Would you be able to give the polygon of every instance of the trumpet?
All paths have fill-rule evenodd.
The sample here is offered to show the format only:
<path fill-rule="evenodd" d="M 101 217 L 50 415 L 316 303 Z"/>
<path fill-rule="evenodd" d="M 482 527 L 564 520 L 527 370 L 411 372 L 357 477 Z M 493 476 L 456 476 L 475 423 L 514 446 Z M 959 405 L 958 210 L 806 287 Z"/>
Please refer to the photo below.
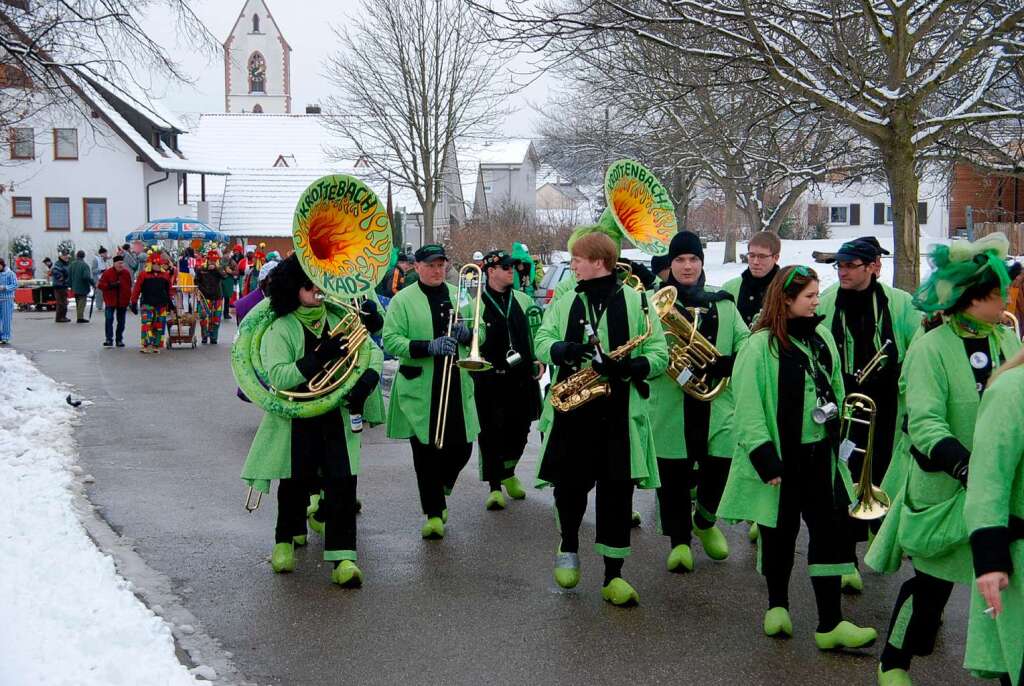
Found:
<path fill-rule="evenodd" d="M 892 343 L 891 339 L 886 339 L 876 353 L 865 365 L 862 369 L 857 372 L 855 379 L 858 386 L 862 387 L 864 383 L 870 376 L 888 357 L 886 351 Z"/>
<path fill-rule="evenodd" d="M 872 459 L 877 410 L 875 402 L 867 395 L 853 393 L 846 396 L 843 404 L 840 433 L 841 438 L 840 451 L 846 445 L 852 445 L 849 449 L 850 454 L 863 453 L 864 459 L 859 480 L 854 489 L 854 500 L 849 509 L 849 514 L 852 518 L 865 521 L 878 519 L 886 515 L 890 507 L 891 499 L 882 489 L 872 484 Z M 867 436 L 865 447 L 861 448 L 852 443 L 849 437 L 855 425 L 867 426 Z"/>
<path fill-rule="evenodd" d="M 469 356 L 457 360 L 451 356 L 446 356 L 443 362 L 437 419 L 433 443 L 438 450 L 443 448 L 446 425 L 455 367 L 469 371 L 485 371 L 493 366 L 480 354 L 479 343 L 479 335 L 482 313 L 483 274 L 479 266 L 471 263 L 463 266 L 459 271 L 458 293 L 456 306 L 449 312 L 447 335 L 451 336 L 455 325 L 462 317 L 458 314 L 463 301 L 463 294 L 468 294 L 471 289 L 475 289 L 472 323 L 472 335 Z"/>

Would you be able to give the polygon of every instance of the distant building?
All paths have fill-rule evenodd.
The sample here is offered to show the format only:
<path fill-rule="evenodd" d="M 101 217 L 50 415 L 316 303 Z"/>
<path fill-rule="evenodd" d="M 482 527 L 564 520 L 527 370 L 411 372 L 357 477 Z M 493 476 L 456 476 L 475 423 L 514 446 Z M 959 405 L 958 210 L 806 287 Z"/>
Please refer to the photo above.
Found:
<path fill-rule="evenodd" d="M 264 0 L 246 0 L 228 37 L 223 44 L 224 50 L 225 113 L 291 113 L 290 59 L 292 50 L 279 28 Z"/>
<path fill-rule="evenodd" d="M 893 216 L 889 190 L 885 184 L 872 181 L 856 182 L 822 183 L 808 191 L 804 196 L 807 209 L 807 223 L 811 225 L 822 222 L 834 228 L 863 227 L 866 234 L 885 229 L 892 230 Z M 937 170 L 931 170 L 919 182 L 918 221 L 922 235 L 934 238 L 945 238 L 949 236 L 949 189 L 947 179 Z"/>
<path fill-rule="evenodd" d="M 488 141 L 481 144 L 458 144 L 459 168 L 466 169 L 476 168 L 476 176 L 472 212 L 474 217 L 497 212 L 507 205 L 518 207 L 533 216 L 536 209 L 537 174 L 539 165 L 539 157 L 531 141 L 527 139 L 512 139 L 501 141 Z"/>

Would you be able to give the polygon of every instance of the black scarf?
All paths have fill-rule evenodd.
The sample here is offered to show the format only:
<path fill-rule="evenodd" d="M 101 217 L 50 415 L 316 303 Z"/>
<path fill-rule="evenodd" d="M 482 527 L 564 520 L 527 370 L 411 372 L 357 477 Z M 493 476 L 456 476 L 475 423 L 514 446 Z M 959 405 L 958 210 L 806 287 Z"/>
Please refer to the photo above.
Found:
<path fill-rule="evenodd" d="M 738 297 L 737 307 L 745 323 L 749 326 L 752 322 L 754 317 L 761 311 L 766 290 L 775 276 L 779 271 L 779 266 L 775 265 L 769 273 L 762 277 L 754 277 L 748 268 L 742 274 Z"/>
<path fill-rule="evenodd" d="M 861 291 L 840 288 L 837 293 L 831 331 L 835 340 L 844 374 L 844 381 L 849 392 L 874 390 L 869 395 L 891 395 L 894 391 L 894 385 L 899 375 L 893 326 L 888 300 L 881 286 L 873 276 L 871 286 Z M 888 349 L 889 358 L 881 369 L 876 370 L 867 384 L 870 388 L 861 389 L 855 385 L 855 374 L 877 353 L 878 347 L 886 340 L 892 341 Z M 853 341 L 853 369 L 847 370 L 842 364 L 849 353 L 846 349 L 847 335 L 843 328 L 844 321 Z M 882 321 L 875 322 L 875 311 Z M 876 326 L 880 330 L 876 341 Z"/>
<path fill-rule="evenodd" d="M 429 286 L 418 280 L 417 285 L 427 298 L 430 309 L 434 336 L 442 336 L 447 334 L 452 305 L 447 283 L 443 282 L 435 286 Z M 446 422 L 445 441 L 446 449 L 465 443 L 465 430 L 462 403 L 461 384 L 458 368 L 452 371 L 453 377 L 449 392 L 449 410 Z M 441 358 L 434 358 L 430 403 L 430 436 L 433 437 L 438 419 L 437 412 L 439 408 L 443 366 Z"/>
<path fill-rule="evenodd" d="M 482 318 L 487 328 L 487 335 L 481 346 L 481 354 L 498 370 L 508 370 L 507 357 L 510 347 L 519 353 L 522 359 L 515 369 L 528 374 L 533 374 L 533 356 L 528 323 L 522 308 L 514 296 L 511 287 L 502 294 L 487 287 L 482 298 L 484 306 Z"/>
<path fill-rule="evenodd" d="M 688 286 L 683 285 L 678 282 L 670 271 L 665 283 L 676 288 L 678 296 L 677 301 L 685 307 L 698 307 L 710 309 L 712 304 L 723 300 L 733 301 L 733 296 L 724 290 L 710 291 L 705 289 L 706 276 L 703 269 L 696 283 Z"/>

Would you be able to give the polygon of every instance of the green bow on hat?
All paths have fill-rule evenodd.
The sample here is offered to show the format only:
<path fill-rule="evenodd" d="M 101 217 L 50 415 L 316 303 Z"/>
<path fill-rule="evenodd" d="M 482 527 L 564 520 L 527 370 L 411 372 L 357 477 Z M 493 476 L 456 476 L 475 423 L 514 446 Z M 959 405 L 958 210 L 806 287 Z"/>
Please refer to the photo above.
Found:
<path fill-rule="evenodd" d="M 995 278 L 998 282 L 1003 298 L 1007 297 L 1007 290 L 1011 280 L 1005 262 L 1009 249 L 1009 241 L 1003 233 L 995 232 L 973 242 L 965 240 L 955 240 L 949 245 L 933 245 L 928 256 L 933 270 L 926 281 L 915 292 L 913 300 L 915 307 L 927 313 L 947 310 L 954 305 L 968 288 Z"/>

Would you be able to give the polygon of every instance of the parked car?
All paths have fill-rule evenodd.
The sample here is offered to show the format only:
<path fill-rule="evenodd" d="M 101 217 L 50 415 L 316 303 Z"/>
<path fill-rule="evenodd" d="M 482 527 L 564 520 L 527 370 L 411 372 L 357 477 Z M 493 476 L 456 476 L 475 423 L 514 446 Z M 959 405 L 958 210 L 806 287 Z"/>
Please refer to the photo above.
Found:
<path fill-rule="evenodd" d="M 536 303 L 542 307 L 546 307 L 550 302 L 559 283 L 572 277 L 572 271 L 569 263 L 557 263 L 550 265 L 544 265 L 544 274 L 541 281 L 540 286 L 535 292 L 534 298 Z"/>

